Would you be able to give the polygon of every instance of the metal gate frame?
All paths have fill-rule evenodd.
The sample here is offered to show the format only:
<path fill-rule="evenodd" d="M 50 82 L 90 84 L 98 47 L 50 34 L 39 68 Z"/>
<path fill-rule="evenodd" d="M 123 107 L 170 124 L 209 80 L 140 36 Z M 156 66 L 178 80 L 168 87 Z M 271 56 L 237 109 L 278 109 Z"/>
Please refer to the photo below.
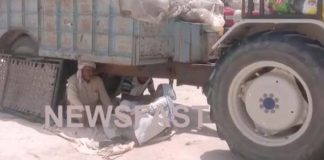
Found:
<path fill-rule="evenodd" d="M 10 55 L 4 54 L 0 54 L 0 109 L 11 112 L 16 112 L 30 115 L 34 117 L 40 118 L 44 119 L 45 106 L 49 104 L 52 108 L 56 106 L 58 101 L 58 96 L 57 96 L 60 84 L 62 69 L 63 60 L 55 59 L 38 58 L 18 57 L 14 57 Z"/>

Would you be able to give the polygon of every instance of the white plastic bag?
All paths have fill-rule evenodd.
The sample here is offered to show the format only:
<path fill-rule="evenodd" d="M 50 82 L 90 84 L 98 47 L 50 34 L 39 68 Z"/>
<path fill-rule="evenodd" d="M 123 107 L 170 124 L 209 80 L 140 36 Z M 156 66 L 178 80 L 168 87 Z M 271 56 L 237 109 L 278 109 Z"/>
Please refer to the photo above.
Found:
<path fill-rule="evenodd" d="M 169 4 L 169 0 L 120 0 L 120 9 L 122 13 L 129 13 L 131 17 L 132 17 L 138 20 L 151 23 L 160 23 L 167 15 L 168 11 L 170 7 Z"/>

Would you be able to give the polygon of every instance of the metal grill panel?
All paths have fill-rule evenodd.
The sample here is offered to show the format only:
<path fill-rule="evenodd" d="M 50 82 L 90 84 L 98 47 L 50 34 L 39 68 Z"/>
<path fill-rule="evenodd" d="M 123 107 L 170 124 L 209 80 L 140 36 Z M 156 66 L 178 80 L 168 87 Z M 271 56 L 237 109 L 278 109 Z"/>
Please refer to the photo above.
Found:
<path fill-rule="evenodd" d="M 0 83 L 0 96 L 2 93 L 2 99 L 1 103 L 3 108 L 31 114 L 40 117 L 44 118 L 45 108 L 46 105 L 52 105 L 55 86 L 56 78 L 58 74 L 60 63 L 56 61 L 26 60 L 24 59 L 14 58 L 12 57 L 7 59 L 7 61 L 1 62 L 0 58 L 0 75 L 6 75 L 5 77 L 1 76 Z"/>
<path fill-rule="evenodd" d="M 9 56 L 8 56 L 2 55 L 4 56 L 0 56 L 0 103 L 3 99 L 4 94 L 3 94 L 5 89 L 6 79 L 8 72 L 9 60 Z M 1 105 L 0 107 L 2 107 Z"/>

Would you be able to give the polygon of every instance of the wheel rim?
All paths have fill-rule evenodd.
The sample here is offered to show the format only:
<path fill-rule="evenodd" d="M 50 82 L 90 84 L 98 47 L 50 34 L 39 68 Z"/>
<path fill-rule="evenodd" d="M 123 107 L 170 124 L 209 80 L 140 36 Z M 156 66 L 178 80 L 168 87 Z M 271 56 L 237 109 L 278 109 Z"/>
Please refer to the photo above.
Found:
<path fill-rule="evenodd" d="M 228 94 L 228 105 L 230 115 L 235 125 L 243 135 L 255 143 L 264 146 L 283 146 L 295 141 L 305 133 L 311 121 L 313 109 L 313 103 L 309 88 L 305 82 L 298 73 L 291 68 L 283 64 L 272 61 L 259 61 L 243 68 L 234 78 L 230 86 Z M 290 96 L 295 102 L 289 100 Z M 295 84 L 290 82 L 295 80 Z M 274 79 L 276 83 L 272 83 Z M 285 93 L 290 95 L 288 97 Z"/>

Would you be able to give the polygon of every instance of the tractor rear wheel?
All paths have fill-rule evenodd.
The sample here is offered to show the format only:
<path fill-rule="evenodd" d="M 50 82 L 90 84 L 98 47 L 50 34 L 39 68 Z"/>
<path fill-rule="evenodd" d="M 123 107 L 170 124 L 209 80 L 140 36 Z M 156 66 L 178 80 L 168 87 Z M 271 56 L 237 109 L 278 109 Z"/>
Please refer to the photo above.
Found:
<path fill-rule="evenodd" d="M 312 160 L 323 159 L 324 125 L 324 82 L 324 48 L 315 41 L 309 39 L 300 34 L 288 32 L 266 32 L 257 36 L 253 36 L 244 40 L 233 48 L 226 54 L 222 61 L 215 70 L 210 80 L 210 87 L 208 96 L 208 100 L 212 107 L 211 114 L 216 121 L 217 127 L 233 152 L 249 160 Z"/>
<path fill-rule="evenodd" d="M 36 42 L 31 38 L 28 36 L 22 36 L 18 38 L 17 38 L 12 44 L 9 49 L 9 53 L 12 55 L 19 56 L 28 56 L 37 57 L 38 55 L 38 46 Z"/>

